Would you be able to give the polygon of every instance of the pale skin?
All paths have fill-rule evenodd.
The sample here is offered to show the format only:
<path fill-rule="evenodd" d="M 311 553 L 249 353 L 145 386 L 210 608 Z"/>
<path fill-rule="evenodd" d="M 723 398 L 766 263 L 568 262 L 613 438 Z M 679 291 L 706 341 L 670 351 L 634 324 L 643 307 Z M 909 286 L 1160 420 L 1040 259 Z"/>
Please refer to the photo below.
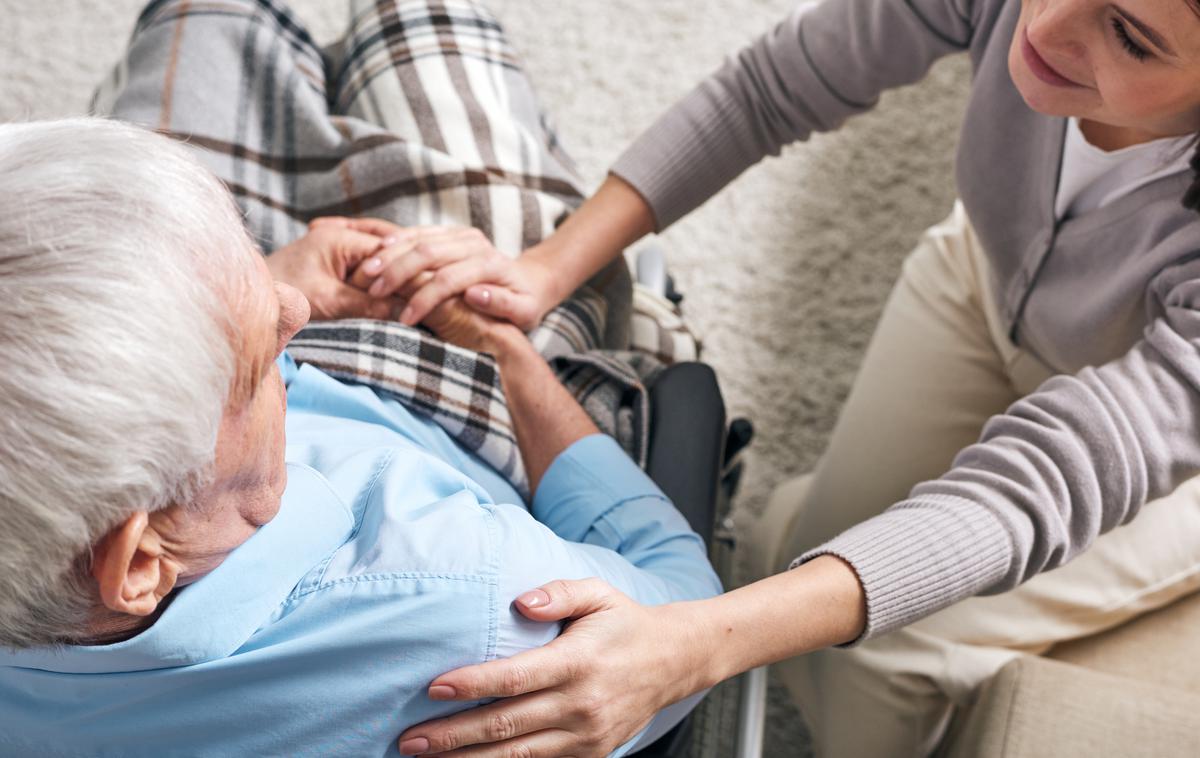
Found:
<path fill-rule="evenodd" d="M 400 737 L 402 753 L 456 756 L 602 756 L 629 739 L 662 707 L 740 671 L 860 637 L 867 619 L 862 589 L 850 566 L 826 555 L 787 572 L 705 601 L 644 608 L 598 581 L 555 582 L 522 595 L 516 606 L 529 618 L 546 621 L 574 619 L 564 635 L 549 645 L 508 659 L 452 671 L 430 683 L 429 697 L 442 700 L 508 699 L 446 719 L 411 727 Z M 275 260 L 275 272 L 311 292 L 322 316 L 396 317 L 406 323 L 425 322 L 448 338 L 497 354 L 506 388 L 524 420 L 516 423 L 523 454 L 535 482 L 560 450 L 593 428 L 569 398 L 548 389 L 559 385 L 516 329 L 482 327 L 457 301 L 528 330 L 574 289 L 656 226 L 652 210 L 633 188 L 613 175 L 555 234 L 514 261 L 503 257 L 472 230 L 392 227 L 373 220 L 332 219 L 321 223 L 365 237 L 336 236 L 337 244 L 309 245 L 321 255 Z M 1025 0 L 1010 51 L 1010 74 L 1029 107 L 1042 113 L 1078 117 L 1089 142 L 1108 150 L 1200 130 L 1200 22 L 1185 0 Z M 136 513 L 95 546 L 93 569 L 101 599 L 94 628 L 97 640 L 126 636 L 147 625 L 171 591 L 207 573 L 277 511 L 282 486 L 282 386 L 261 389 L 229 407 L 218 444 L 217 479 L 202 495 L 214 509 L 173 507 L 152 514 Z M 297 325 L 284 317 L 295 290 L 279 289 L 245 316 L 262 323 L 246 360 L 265 369 L 257 382 L 269 385 L 273 359 Z M 1048 84 L 1022 49 L 1026 42 L 1062 82 Z M 531 449 L 531 428 L 547 445 Z"/>
<path fill-rule="evenodd" d="M 402 749 L 425 755 L 496 757 L 506 756 L 602 756 L 636 733 L 657 709 L 740 671 L 859 637 L 866 621 L 862 590 L 851 568 L 833 557 L 820 557 L 790 571 L 706 601 L 644 609 L 598 582 L 557 582 L 524 595 L 516 604 L 527 617 L 543 620 L 575 619 L 564 635 L 546 647 L 503 660 L 453 671 L 431 682 L 430 695 L 437 699 L 509 698 L 478 709 L 411 728 L 401 736 Z M 1013 82 L 1029 107 L 1046 115 L 1078 117 L 1085 138 L 1101 149 L 1114 150 L 1163 137 L 1195 134 L 1200 128 L 1200 9 L 1186 0 L 1024 0 L 1008 61 Z M 428 247 L 418 256 L 384 250 L 379 268 L 396 267 L 396 282 L 407 276 L 416 286 L 405 321 L 416 321 L 443 297 L 461 295 L 471 307 L 527 328 L 631 243 L 657 228 L 652 209 L 636 190 L 618 177 L 612 176 L 555 234 L 514 261 L 496 262 L 495 251 L 477 245 Z M 566 730 L 576 737 L 570 748 L 560 754 L 540 748 L 538 734 Z"/>
<path fill-rule="evenodd" d="M 288 341 L 309 319 L 309 305 L 301 293 L 287 284 L 273 283 L 265 264 L 260 259 L 255 263 L 249 295 L 232 304 L 243 334 L 237 344 L 240 361 L 218 435 L 212 481 L 198 493 L 194 503 L 172 505 L 153 512 L 137 511 L 93 546 L 91 572 L 97 584 L 100 605 L 93 614 L 92 635 L 95 642 L 125 638 L 150 625 L 170 592 L 197 580 L 219 565 L 231 552 L 276 515 L 286 483 L 283 418 L 286 407 L 286 395 L 275 360 Z"/>
<path fill-rule="evenodd" d="M 400 232 L 400 228 L 379 220 L 368 223 L 371 232 L 356 231 L 337 220 L 315 221 L 308 234 L 264 260 L 255 256 L 245 292 L 230 296 L 230 307 L 240 332 L 233 340 L 239 360 L 218 434 L 211 480 L 189 503 L 133 513 L 93 545 L 91 567 L 98 598 L 87 639 L 94 644 L 124 640 L 151 625 L 172 592 L 203 577 L 278 513 L 286 482 L 284 421 L 287 395 L 275 360 L 312 315 L 323 318 L 390 316 L 405 301 L 368 298 L 353 277 L 365 258 L 381 249 L 381 237 Z M 517 327 L 479 314 L 454 300 L 440 303 L 425 321 L 443 339 L 496 357 L 518 443 L 532 486 L 536 485 L 555 458 L 575 441 L 599 432 Z"/>

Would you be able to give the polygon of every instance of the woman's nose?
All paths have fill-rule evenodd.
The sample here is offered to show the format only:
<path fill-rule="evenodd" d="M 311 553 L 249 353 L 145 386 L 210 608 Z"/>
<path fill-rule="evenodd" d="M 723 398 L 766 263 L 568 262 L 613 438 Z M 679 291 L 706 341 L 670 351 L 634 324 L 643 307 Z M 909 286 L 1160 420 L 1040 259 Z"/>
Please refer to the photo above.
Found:
<path fill-rule="evenodd" d="M 1030 41 L 1041 55 L 1052 54 L 1063 58 L 1080 59 L 1085 57 L 1086 47 L 1083 42 L 1081 36 L 1088 27 L 1085 20 L 1091 2 L 1076 0 L 1047 0 L 1041 4 L 1040 11 L 1033 16 L 1027 25 L 1026 32 Z"/>

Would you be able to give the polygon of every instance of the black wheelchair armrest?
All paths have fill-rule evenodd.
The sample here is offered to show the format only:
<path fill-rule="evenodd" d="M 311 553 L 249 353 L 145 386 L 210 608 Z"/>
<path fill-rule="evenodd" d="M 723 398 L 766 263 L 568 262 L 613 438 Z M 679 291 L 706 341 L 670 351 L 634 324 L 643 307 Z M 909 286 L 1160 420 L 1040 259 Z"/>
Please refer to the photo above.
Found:
<path fill-rule="evenodd" d="M 649 445 L 647 472 L 683 514 L 693 529 L 711 546 L 718 501 L 726 435 L 726 412 L 715 373 L 707 364 L 696 362 L 681 362 L 665 368 L 650 388 L 651 429 Z"/>

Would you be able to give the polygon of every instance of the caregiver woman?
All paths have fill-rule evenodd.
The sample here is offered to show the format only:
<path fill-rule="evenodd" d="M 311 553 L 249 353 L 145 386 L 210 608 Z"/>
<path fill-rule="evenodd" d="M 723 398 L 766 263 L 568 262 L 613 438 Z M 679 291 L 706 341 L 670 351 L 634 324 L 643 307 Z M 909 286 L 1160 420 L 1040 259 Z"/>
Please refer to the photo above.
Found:
<path fill-rule="evenodd" d="M 394 256 L 384 277 L 407 281 L 420 268 L 441 270 L 402 318 L 413 323 L 445 296 L 462 291 L 476 308 L 527 326 L 641 235 L 673 224 L 762 157 L 870 108 L 882 90 L 918 80 L 943 55 L 967 50 L 975 73 L 956 163 L 959 201 L 949 218 L 926 233 L 904 267 L 818 471 L 777 489 L 766 515 L 783 544 L 764 547 L 793 569 L 704 602 L 645 608 L 594 582 L 555 584 L 522 596 L 521 612 L 536 619 L 578 618 L 557 641 L 541 650 L 447 674 L 431 684 L 434 699 L 512 698 L 404 733 L 405 751 L 477 756 L 600 756 L 621 745 L 662 706 L 748 668 L 841 643 L 855 644 L 790 660 L 781 669 L 824 755 L 920 755 L 931 749 L 954 703 L 1015 655 L 1110 627 L 1200 587 L 1200 412 L 1200 196 L 1187 162 L 1200 121 L 1200 11 L 1191 0 L 837 0 L 795 13 L 674 106 L 619 159 L 602 188 L 547 241 L 513 263 L 465 249 L 427 247 L 420 256 Z M 1031 578 L 1068 561 L 1096 543 L 1073 564 L 998 596 Z"/>

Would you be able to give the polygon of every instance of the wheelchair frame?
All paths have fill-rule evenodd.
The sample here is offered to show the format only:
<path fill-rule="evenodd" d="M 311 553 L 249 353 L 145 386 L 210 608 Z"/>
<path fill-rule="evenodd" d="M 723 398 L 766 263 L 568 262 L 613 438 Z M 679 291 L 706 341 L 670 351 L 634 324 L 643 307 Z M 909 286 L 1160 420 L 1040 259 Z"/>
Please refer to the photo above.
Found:
<path fill-rule="evenodd" d="M 743 469 L 741 453 L 753 439 L 753 428 L 749 420 L 738 418 L 727 425 L 725 408 L 714 369 L 702 362 L 680 362 L 666 368 L 651 388 L 651 436 L 647 471 L 709 545 L 710 558 L 725 587 L 734 586 L 736 533 L 730 509 Z M 767 667 L 760 667 L 736 677 L 738 700 L 733 755 L 737 758 L 762 758 L 766 715 Z M 705 703 L 662 738 L 635 754 L 641 758 L 707 758 L 720 749 L 715 745 L 696 745 L 696 720 Z M 637 283 L 677 304 L 682 300 L 666 270 L 662 249 L 647 245 L 636 258 Z M 718 696 L 723 699 L 725 693 L 713 691 L 704 703 Z M 732 686 L 725 682 L 717 688 Z"/>

